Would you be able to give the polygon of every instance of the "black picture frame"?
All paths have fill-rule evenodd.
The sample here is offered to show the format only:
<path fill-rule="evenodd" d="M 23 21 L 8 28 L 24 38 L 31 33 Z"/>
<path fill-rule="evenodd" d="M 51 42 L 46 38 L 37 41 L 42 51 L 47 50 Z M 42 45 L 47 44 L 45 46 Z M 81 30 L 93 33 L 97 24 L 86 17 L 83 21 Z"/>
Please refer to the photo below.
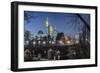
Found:
<path fill-rule="evenodd" d="M 28 2 L 21 2 L 13 1 L 15 2 L 11 2 L 11 71 L 25 71 L 38 70 L 42 70 L 57 69 L 61 69 L 70 68 L 74 68 L 89 67 L 93 67 L 97 66 L 97 7 L 95 6 L 89 6 L 75 5 L 70 5 L 60 4 L 56 4 L 42 3 Z M 32 6 L 33 5 L 37 6 L 41 6 L 54 7 L 60 7 L 64 8 L 62 7 L 66 8 L 66 7 L 70 8 L 74 8 L 87 9 L 94 9 L 95 11 L 95 64 L 91 64 L 81 65 L 67 66 L 58 66 L 46 67 L 32 68 L 18 68 L 18 32 L 19 34 L 18 29 L 18 6 L 20 5 L 24 5 L 29 6 L 27 5 Z"/>

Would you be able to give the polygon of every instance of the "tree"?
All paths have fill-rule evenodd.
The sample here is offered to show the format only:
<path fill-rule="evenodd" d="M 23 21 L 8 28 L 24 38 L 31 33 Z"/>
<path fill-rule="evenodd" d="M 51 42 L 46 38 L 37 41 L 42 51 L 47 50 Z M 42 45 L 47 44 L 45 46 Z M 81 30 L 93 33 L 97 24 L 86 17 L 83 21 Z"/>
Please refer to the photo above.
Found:
<path fill-rule="evenodd" d="M 76 14 L 82 21 L 84 24 L 84 25 L 88 30 L 89 31 L 90 31 L 90 27 L 88 23 L 83 19 L 85 18 L 81 18 L 83 17 L 79 14 Z"/>
<path fill-rule="evenodd" d="M 82 37 L 84 45 L 86 41 L 87 38 L 89 41 L 90 37 L 90 26 L 80 14 L 76 14 L 84 24 L 82 30 Z"/>
<path fill-rule="evenodd" d="M 28 11 L 24 11 L 24 20 L 28 23 L 33 22 L 35 18 L 36 18 L 38 17 L 34 15 L 33 12 Z"/>
<path fill-rule="evenodd" d="M 24 34 L 24 37 L 25 41 L 28 40 L 30 40 L 31 36 L 31 32 L 27 30 L 26 30 Z"/>
<path fill-rule="evenodd" d="M 43 32 L 44 31 L 40 30 L 38 32 L 39 35 L 43 34 Z"/>
<path fill-rule="evenodd" d="M 82 32 L 81 40 L 82 38 L 81 43 L 82 41 L 81 46 L 82 49 L 81 50 L 83 54 L 81 54 L 83 57 L 84 59 L 84 57 L 89 58 L 90 56 L 90 24 L 87 22 L 85 20 L 80 14 L 76 14 L 84 24 L 82 30 L 81 28 Z M 87 41 L 88 39 L 88 43 L 86 43 Z"/>

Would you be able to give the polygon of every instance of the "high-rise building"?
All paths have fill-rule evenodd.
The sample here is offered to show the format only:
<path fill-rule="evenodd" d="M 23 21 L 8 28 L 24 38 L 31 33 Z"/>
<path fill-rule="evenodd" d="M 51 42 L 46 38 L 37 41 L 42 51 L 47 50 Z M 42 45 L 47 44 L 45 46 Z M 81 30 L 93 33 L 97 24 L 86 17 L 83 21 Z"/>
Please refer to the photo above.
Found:
<path fill-rule="evenodd" d="M 51 37 L 55 37 L 53 38 L 55 39 L 57 35 L 57 31 L 56 30 L 54 26 L 53 28 L 53 26 L 49 24 L 48 17 L 46 19 L 45 25 L 47 32 L 47 34 L 51 36 Z"/>
<path fill-rule="evenodd" d="M 47 32 L 48 35 L 49 33 L 49 27 L 48 16 L 46 19 L 45 25 Z"/>

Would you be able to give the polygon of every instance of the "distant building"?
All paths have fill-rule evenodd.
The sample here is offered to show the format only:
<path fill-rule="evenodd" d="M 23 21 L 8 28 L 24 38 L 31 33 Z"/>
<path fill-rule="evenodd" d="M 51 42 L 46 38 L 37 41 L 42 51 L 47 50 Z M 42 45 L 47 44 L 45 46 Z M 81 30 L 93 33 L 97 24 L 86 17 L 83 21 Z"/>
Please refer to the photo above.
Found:
<path fill-rule="evenodd" d="M 80 43 L 81 35 L 81 33 L 77 33 L 75 36 L 75 42 L 76 44 Z"/>
<path fill-rule="evenodd" d="M 52 37 L 54 37 L 54 40 L 57 35 L 57 32 L 55 28 L 54 26 L 53 28 L 53 26 L 49 24 L 48 17 L 46 19 L 45 25 L 47 32 L 47 34 L 51 36 Z"/>

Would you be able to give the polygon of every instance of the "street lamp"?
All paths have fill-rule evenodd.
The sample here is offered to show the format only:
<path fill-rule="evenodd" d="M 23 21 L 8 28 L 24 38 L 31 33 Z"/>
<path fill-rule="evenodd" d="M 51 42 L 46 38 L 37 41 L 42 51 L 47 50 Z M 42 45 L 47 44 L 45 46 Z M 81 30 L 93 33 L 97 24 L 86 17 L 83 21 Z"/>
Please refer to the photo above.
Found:
<path fill-rule="evenodd" d="M 44 42 L 43 40 L 43 44 L 46 44 L 45 40 Z"/>
<path fill-rule="evenodd" d="M 36 41 L 33 41 L 33 45 L 36 45 Z"/>

